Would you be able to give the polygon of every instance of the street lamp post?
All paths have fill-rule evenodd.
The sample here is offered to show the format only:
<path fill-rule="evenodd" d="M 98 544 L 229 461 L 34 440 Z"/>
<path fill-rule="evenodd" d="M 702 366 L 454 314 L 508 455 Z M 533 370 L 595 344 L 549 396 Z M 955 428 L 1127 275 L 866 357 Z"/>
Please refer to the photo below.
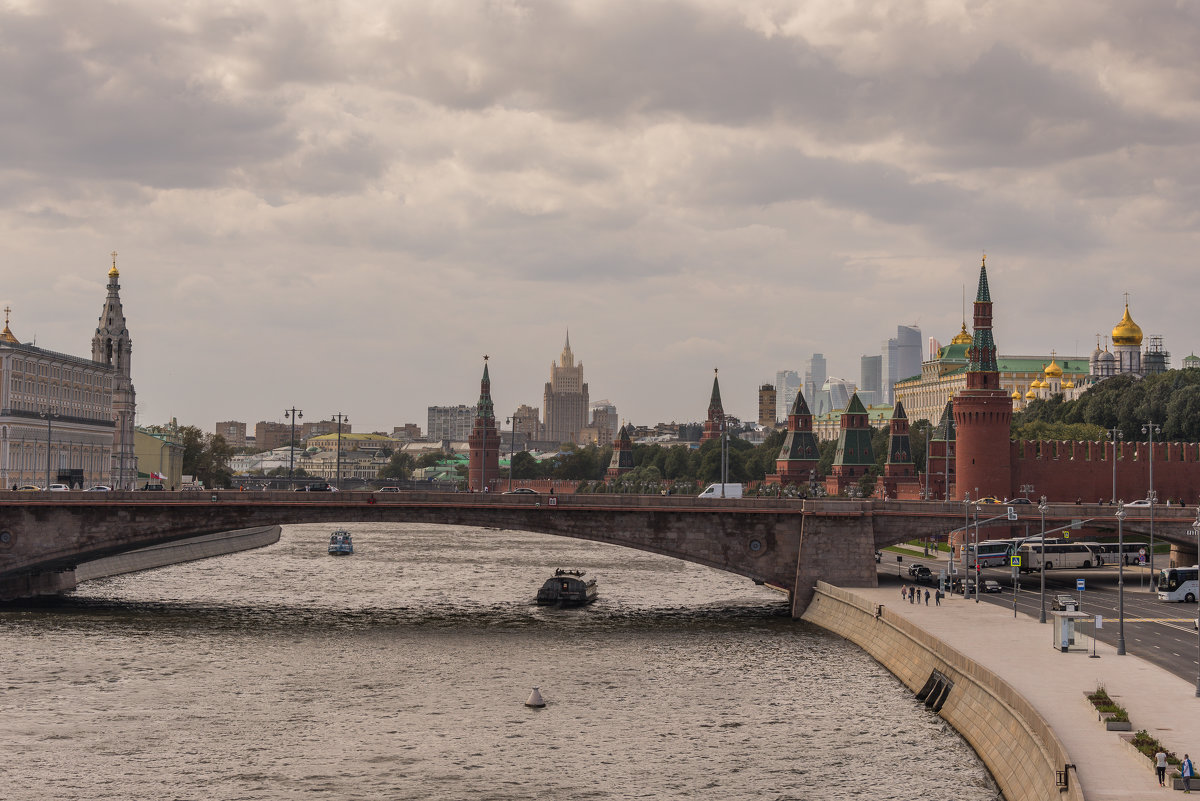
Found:
<path fill-rule="evenodd" d="M 1117 442 L 1123 438 L 1123 434 L 1120 429 L 1114 428 L 1107 430 L 1113 447 L 1112 472 L 1112 494 L 1110 499 L 1110 503 L 1115 503 L 1117 499 L 1116 496 L 1116 472 L 1117 450 Z"/>
<path fill-rule="evenodd" d="M 289 485 L 289 489 L 294 489 L 294 463 L 295 433 L 295 428 L 297 419 L 302 419 L 303 415 L 302 411 L 293 407 L 289 410 L 284 410 L 285 419 L 290 418 L 291 429 L 289 447 L 289 470 L 288 475 Z"/>
<path fill-rule="evenodd" d="M 1045 594 L 1045 515 L 1048 509 L 1046 496 L 1042 494 L 1038 506 L 1041 522 L 1041 544 L 1040 548 L 1041 556 L 1040 583 L 1040 608 L 1039 623 L 1046 623 Z"/>
<path fill-rule="evenodd" d="M 970 537 L 970 493 L 964 493 L 964 526 L 962 530 L 962 538 L 963 542 L 960 546 L 963 552 L 968 554 L 969 548 L 968 548 Z M 962 589 L 964 601 L 966 598 L 966 586 L 964 577 Z M 964 559 L 965 567 L 969 568 L 970 564 L 970 559 Z M 968 572 L 964 569 L 964 573 Z M 953 564 L 953 557 L 951 560 Z"/>
<path fill-rule="evenodd" d="M 508 490 L 512 491 L 513 467 L 513 460 L 515 452 L 515 426 L 519 423 L 524 423 L 523 417 L 514 416 L 507 419 L 506 422 L 511 424 L 510 447 L 510 466 L 509 473 Z"/>
<path fill-rule="evenodd" d="M 39 415 L 46 418 L 47 424 L 47 450 L 45 480 L 45 489 L 49 489 L 51 483 L 50 479 L 51 471 L 51 455 L 52 433 L 52 420 L 59 416 L 56 409 L 46 406 L 44 411 Z"/>
<path fill-rule="evenodd" d="M 336 458 L 335 463 L 335 487 L 340 490 L 341 473 L 340 469 L 341 459 L 341 434 L 342 424 L 349 422 L 348 416 L 341 413 L 337 413 L 331 417 L 337 422 Z"/>
<path fill-rule="evenodd" d="M 980 569 L 980 562 L 978 554 L 979 534 L 979 511 L 980 507 L 977 503 L 974 507 L 975 514 L 974 515 L 974 580 L 973 591 L 975 602 L 979 604 L 979 585 L 981 576 Z M 978 488 L 976 488 L 976 496 L 978 499 Z"/>
<path fill-rule="evenodd" d="M 1118 615 L 1119 621 L 1117 655 L 1126 655 L 1124 631 L 1123 582 L 1124 552 L 1123 545 L 1123 521 L 1126 516 L 1122 499 L 1118 503 L 1118 508 L 1115 514 L 1118 521 L 1118 546 L 1120 557 L 1118 561 Z"/>
<path fill-rule="evenodd" d="M 1149 435 L 1149 478 L 1148 499 L 1150 503 L 1150 527 L 1149 558 L 1151 592 L 1155 592 L 1154 555 L 1154 508 L 1157 499 L 1153 483 L 1154 446 L 1154 435 L 1161 432 L 1161 427 L 1152 423 L 1148 423 L 1142 427 L 1142 432 Z"/>

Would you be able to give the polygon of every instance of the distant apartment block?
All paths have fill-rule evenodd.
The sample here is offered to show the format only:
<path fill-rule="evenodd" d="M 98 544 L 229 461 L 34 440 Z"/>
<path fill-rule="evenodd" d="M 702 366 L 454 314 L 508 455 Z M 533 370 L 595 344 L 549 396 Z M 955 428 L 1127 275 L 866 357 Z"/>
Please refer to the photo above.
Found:
<path fill-rule="evenodd" d="M 539 407 L 532 407 L 526 404 L 521 404 L 510 418 L 513 429 L 517 434 L 524 434 L 527 441 L 536 441 L 542 439 L 542 425 Z"/>
<path fill-rule="evenodd" d="M 247 426 L 244 422 L 232 421 L 225 421 L 215 423 L 215 434 L 222 436 L 228 445 L 234 448 L 244 448 L 247 444 Z"/>
<path fill-rule="evenodd" d="M 427 433 L 428 440 L 436 441 L 446 440 L 462 442 L 467 440 L 473 427 L 476 413 L 476 406 L 460 405 L 454 406 L 428 406 Z"/>
<path fill-rule="evenodd" d="M 304 423 L 298 427 L 298 442 L 302 443 L 313 437 L 322 436 L 328 434 L 336 434 L 339 430 L 337 421 L 331 419 Z M 344 435 L 352 432 L 351 424 L 344 419 L 341 424 L 341 433 Z"/>
<path fill-rule="evenodd" d="M 616 406 L 607 400 L 602 400 L 591 403 L 591 428 L 595 429 L 596 440 L 599 444 L 604 445 L 614 442 L 617 436 L 619 424 Z"/>
<path fill-rule="evenodd" d="M 409 442 L 420 440 L 422 436 L 421 429 L 419 425 L 412 423 L 403 424 L 405 425 L 393 427 L 392 438 L 399 440 Z"/>
<path fill-rule="evenodd" d="M 772 428 L 777 425 L 777 395 L 776 386 L 769 384 L 762 384 L 758 391 L 758 424 L 765 427 Z"/>
<path fill-rule="evenodd" d="M 277 422 L 259 421 L 255 427 L 255 447 L 261 451 L 271 450 L 287 445 L 290 439 L 291 429 L 290 424 Z"/>

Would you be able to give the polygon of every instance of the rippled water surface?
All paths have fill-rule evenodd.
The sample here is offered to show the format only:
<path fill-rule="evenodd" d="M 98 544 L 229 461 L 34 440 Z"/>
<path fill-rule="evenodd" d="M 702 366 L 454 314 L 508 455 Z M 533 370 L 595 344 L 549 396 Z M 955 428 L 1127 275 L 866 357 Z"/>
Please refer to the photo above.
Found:
<path fill-rule="evenodd" d="M 836 637 L 789 619 L 783 596 L 739 577 L 627 549 L 519 532 L 430 526 L 354 525 L 356 555 L 338 558 L 326 555 L 327 526 L 287 526 L 279 543 L 265 549 L 85 584 L 71 597 L 36 606 L 0 608 L 0 645 L 3 649 L 0 797 L 27 799 L 299 799 L 676 799 L 997 799 L 1001 797 L 980 762 L 960 738 L 863 652 Z M 601 599 L 587 609 L 539 609 L 531 600 L 546 576 L 559 566 L 586 568 L 600 576 Z M 528 710 L 522 703 L 535 684 L 549 703 L 544 710 Z"/>

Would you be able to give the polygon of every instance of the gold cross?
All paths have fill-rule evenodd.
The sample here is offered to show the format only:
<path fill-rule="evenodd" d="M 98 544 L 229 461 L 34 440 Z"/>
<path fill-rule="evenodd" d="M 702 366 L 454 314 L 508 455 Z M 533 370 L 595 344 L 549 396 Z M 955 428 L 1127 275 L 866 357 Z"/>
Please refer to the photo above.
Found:
<path fill-rule="evenodd" d="M 9 315 L 12 309 L 8 306 L 4 307 L 5 317 L 5 327 L 7 328 L 9 324 Z"/>
<path fill-rule="evenodd" d="M 115 270 L 116 266 L 117 251 L 114 250 L 110 255 L 111 255 L 112 259 L 112 265 Z"/>

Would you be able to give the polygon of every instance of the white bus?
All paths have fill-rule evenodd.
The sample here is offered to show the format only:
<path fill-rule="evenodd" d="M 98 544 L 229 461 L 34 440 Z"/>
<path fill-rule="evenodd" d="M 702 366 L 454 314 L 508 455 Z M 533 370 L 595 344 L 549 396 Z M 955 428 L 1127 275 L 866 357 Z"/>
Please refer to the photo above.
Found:
<path fill-rule="evenodd" d="M 1045 570 L 1087 568 L 1100 566 L 1104 561 L 1093 549 L 1092 545 L 1084 543 L 1059 542 L 1053 543 L 1047 542 L 1044 546 L 1045 562 Z M 1042 570 L 1042 561 L 1043 545 L 1039 542 L 1023 544 L 1018 550 L 1018 554 L 1021 558 L 1021 571 L 1026 572 L 1033 572 Z"/>
<path fill-rule="evenodd" d="M 1184 602 L 1193 603 L 1200 595 L 1200 567 L 1193 566 L 1188 568 L 1174 568 L 1164 569 L 1159 572 L 1158 589 L 1158 600 L 1163 601 Z"/>
<path fill-rule="evenodd" d="M 963 566 L 969 569 L 975 566 L 975 556 L 977 552 L 979 566 L 984 568 L 1007 566 L 1014 546 L 1018 541 L 1011 539 L 995 540 L 981 542 L 977 544 L 969 543 L 964 546 L 964 553 Z"/>

